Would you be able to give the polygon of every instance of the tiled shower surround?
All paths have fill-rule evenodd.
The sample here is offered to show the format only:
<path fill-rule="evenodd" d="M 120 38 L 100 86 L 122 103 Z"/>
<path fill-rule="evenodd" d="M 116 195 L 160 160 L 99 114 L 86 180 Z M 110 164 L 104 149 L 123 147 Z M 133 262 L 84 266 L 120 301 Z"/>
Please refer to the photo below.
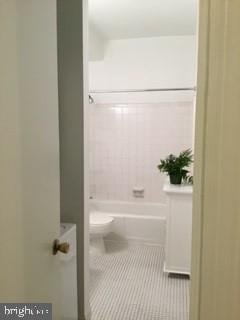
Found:
<path fill-rule="evenodd" d="M 162 190 L 165 179 L 165 175 L 159 173 L 157 166 L 160 159 L 165 157 L 171 153 L 176 154 L 185 149 L 192 147 L 193 115 L 193 102 L 163 102 L 155 104 L 90 104 L 90 192 L 92 197 L 100 200 L 142 202 L 156 202 L 165 203 L 166 199 Z M 137 198 L 133 196 L 133 188 L 144 188 L 144 198 Z"/>

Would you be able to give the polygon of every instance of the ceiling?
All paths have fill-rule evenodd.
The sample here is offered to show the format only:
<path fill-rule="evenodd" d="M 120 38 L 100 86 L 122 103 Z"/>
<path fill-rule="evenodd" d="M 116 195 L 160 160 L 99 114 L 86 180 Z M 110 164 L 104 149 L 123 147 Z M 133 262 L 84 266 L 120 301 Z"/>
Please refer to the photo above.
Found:
<path fill-rule="evenodd" d="M 90 21 L 104 37 L 110 40 L 117 39 L 165 36 L 192 35 L 196 33 L 197 10 L 198 0 L 89 0 L 89 17 Z"/>

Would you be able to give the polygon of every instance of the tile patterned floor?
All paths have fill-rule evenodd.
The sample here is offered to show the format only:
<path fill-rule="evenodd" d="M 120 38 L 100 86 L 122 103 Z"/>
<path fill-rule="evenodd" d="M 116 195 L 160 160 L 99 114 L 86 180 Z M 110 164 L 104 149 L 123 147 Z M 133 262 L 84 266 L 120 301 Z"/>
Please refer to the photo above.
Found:
<path fill-rule="evenodd" d="M 90 282 L 91 286 L 90 295 L 90 301 L 92 312 L 92 320 L 188 320 L 189 296 L 189 281 L 185 278 L 170 278 L 163 273 L 164 251 L 162 247 L 147 245 L 128 245 L 124 242 L 120 243 L 111 241 L 106 241 L 107 253 L 102 256 L 91 256 L 90 260 Z"/>

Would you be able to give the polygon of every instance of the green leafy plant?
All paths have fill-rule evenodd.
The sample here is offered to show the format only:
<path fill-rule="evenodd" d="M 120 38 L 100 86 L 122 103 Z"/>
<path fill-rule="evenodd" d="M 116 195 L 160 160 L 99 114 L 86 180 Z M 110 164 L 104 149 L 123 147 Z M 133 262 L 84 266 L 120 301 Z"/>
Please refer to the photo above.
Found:
<path fill-rule="evenodd" d="M 160 160 L 160 164 L 158 165 L 158 169 L 162 172 L 166 173 L 169 175 L 171 184 L 181 184 L 183 179 L 186 183 L 193 183 L 193 177 L 189 175 L 189 171 L 188 169 L 191 164 L 193 161 L 193 155 L 191 149 L 188 149 L 183 151 L 177 156 L 171 154 L 165 159 L 164 160 Z"/>

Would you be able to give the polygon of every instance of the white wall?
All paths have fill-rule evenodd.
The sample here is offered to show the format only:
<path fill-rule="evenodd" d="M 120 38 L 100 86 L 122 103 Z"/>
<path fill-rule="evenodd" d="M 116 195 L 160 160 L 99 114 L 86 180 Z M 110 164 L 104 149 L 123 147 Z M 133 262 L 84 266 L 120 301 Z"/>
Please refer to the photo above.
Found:
<path fill-rule="evenodd" d="M 90 192 L 93 197 L 98 200 L 137 202 L 154 202 L 166 204 L 166 196 L 162 190 L 166 176 L 159 173 L 157 166 L 161 159 L 172 153 L 177 154 L 184 149 L 191 148 L 192 144 L 193 102 L 162 102 L 155 104 L 108 104 L 90 105 Z M 145 191 L 145 198 L 133 198 L 133 187 L 143 187 Z"/>
<path fill-rule="evenodd" d="M 80 1 L 76 0 L 72 1 L 58 0 L 58 70 L 60 125 L 60 146 L 61 212 L 61 220 L 77 224 L 77 241 L 78 253 L 77 257 L 78 277 L 78 313 L 79 319 L 90 319 L 89 290 L 89 261 L 88 257 L 89 251 L 88 244 L 89 240 L 88 227 L 88 194 L 86 187 L 88 182 L 84 172 L 88 172 L 87 165 L 87 156 L 84 150 L 87 146 L 84 141 L 87 128 L 87 113 L 85 107 L 88 100 L 88 93 L 85 67 L 88 61 L 86 46 L 88 44 L 87 29 L 87 0 Z"/>
<path fill-rule="evenodd" d="M 100 200 L 166 203 L 166 198 L 162 190 L 165 176 L 160 174 L 156 168 L 160 159 L 171 153 L 178 153 L 184 149 L 192 148 L 193 124 L 193 105 L 194 97 L 193 92 L 169 92 L 171 93 L 103 94 L 97 94 L 93 95 L 95 102 L 90 108 L 90 180 L 92 196 Z M 194 87 L 195 83 L 196 36 L 181 36 L 177 37 L 143 38 L 108 41 L 105 48 L 104 60 L 89 63 L 90 90 L 110 90 L 129 89 Z M 144 187 L 146 196 L 142 199 L 133 198 L 132 190 L 136 186 Z"/>
<path fill-rule="evenodd" d="M 102 35 L 95 27 L 92 23 L 89 23 L 89 49 L 88 47 L 89 53 L 89 60 L 92 61 L 102 60 L 104 59 L 105 41 L 104 37 Z"/>
<path fill-rule="evenodd" d="M 89 65 L 90 90 L 94 90 L 150 88 L 183 87 L 191 87 L 195 85 L 196 36 L 183 36 L 175 37 L 171 37 L 145 38 L 117 40 L 109 41 L 106 43 L 104 60 L 100 61 L 90 62 Z"/>

